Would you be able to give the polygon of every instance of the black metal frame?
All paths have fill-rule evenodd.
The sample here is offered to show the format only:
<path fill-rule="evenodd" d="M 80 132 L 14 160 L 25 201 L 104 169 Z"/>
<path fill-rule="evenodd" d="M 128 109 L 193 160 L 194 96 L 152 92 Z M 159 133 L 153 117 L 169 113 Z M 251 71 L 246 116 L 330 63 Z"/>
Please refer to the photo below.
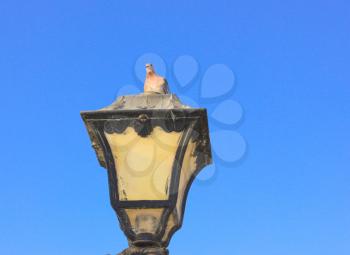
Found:
<path fill-rule="evenodd" d="M 188 193 L 192 182 L 199 171 L 206 165 L 211 163 L 211 154 L 207 120 L 207 114 L 205 109 L 191 109 L 166 109 L 116 110 L 94 111 L 82 112 L 81 115 L 86 125 L 101 165 L 108 169 L 108 173 L 110 200 L 112 206 L 116 212 L 121 224 L 122 229 L 128 238 L 133 242 L 139 241 L 155 243 L 165 247 L 167 246 L 172 235 L 181 227 Z M 117 170 L 114 161 L 113 155 L 104 133 L 121 133 L 128 127 L 133 127 L 136 132 L 142 137 L 147 137 L 157 125 L 167 132 L 183 132 L 175 157 L 169 191 L 169 200 L 163 200 L 120 201 L 119 196 L 117 180 Z M 196 164 L 196 168 L 187 185 L 182 203 L 181 221 L 170 231 L 168 239 L 163 242 L 161 240 L 165 232 L 168 219 L 176 206 L 183 159 L 189 142 L 192 139 L 196 144 L 195 150 Z M 130 223 L 125 210 L 132 208 L 162 208 L 164 209 L 156 235 L 148 234 L 137 235 L 132 232 Z"/>

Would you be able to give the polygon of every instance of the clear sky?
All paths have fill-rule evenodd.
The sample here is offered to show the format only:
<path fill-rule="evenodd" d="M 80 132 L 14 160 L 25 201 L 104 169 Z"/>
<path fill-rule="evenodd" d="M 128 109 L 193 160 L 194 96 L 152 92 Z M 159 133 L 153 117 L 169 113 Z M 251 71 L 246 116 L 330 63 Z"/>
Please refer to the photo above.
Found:
<path fill-rule="evenodd" d="M 115 254 L 128 246 L 109 202 L 106 171 L 99 166 L 79 114 L 81 110 L 98 109 L 112 102 L 120 90 L 128 94 L 143 87 L 135 71 L 142 55 L 152 53 L 161 58 L 172 90 L 208 109 L 216 169 L 205 169 L 191 188 L 183 228 L 175 234 L 170 245 L 171 254 L 304 255 L 350 255 L 350 28 L 350 3 L 346 0 L 183 1 L 51 0 L 2 0 L 0 4 L 0 65 L 1 113 L 0 254 L 9 255 L 31 254 L 36 255 L 96 255 Z M 195 77 L 187 87 L 180 83 L 192 75 L 176 67 L 178 57 L 191 56 L 199 66 Z M 208 70 L 219 63 L 234 73 L 234 86 Z M 227 100 L 238 103 L 244 111 L 240 119 L 225 124 L 223 117 L 236 118 L 234 104 L 226 104 L 215 112 L 217 105 Z M 229 162 L 237 153 L 233 133 L 244 139 L 244 154 Z M 215 99 L 206 98 L 210 93 L 220 93 Z"/>

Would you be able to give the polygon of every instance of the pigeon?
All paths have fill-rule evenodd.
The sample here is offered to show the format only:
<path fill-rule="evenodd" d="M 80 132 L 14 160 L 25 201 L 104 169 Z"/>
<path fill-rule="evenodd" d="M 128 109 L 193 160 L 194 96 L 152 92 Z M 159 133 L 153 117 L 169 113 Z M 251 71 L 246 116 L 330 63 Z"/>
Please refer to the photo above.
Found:
<path fill-rule="evenodd" d="M 159 94 L 169 94 L 169 89 L 167 81 L 164 77 L 157 75 L 154 69 L 152 64 L 146 64 L 146 76 L 144 84 L 144 93 L 150 94 L 154 93 Z"/>

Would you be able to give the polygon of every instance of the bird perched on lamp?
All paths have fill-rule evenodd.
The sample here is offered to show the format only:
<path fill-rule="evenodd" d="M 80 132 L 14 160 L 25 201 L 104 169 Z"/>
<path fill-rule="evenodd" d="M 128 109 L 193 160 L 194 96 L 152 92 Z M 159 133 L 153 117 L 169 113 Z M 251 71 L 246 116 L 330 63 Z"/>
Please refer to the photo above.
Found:
<path fill-rule="evenodd" d="M 149 94 L 153 93 L 160 94 L 169 94 L 169 89 L 167 81 L 164 77 L 159 76 L 155 71 L 152 64 L 146 64 L 146 76 L 144 84 L 144 93 L 148 93 Z"/>

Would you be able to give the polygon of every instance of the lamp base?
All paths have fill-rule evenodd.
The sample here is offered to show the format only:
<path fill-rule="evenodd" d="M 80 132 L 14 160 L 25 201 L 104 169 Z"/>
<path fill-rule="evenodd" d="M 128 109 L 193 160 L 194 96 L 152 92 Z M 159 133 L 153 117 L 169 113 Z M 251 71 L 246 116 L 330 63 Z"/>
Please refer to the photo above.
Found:
<path fill-rule="evenodd" d="M 169 253 L 167 249 L 166 248 L 156 247 L 129 247 L 129 248 L 118 254 L 119 255 L 169 255 Z"/>

